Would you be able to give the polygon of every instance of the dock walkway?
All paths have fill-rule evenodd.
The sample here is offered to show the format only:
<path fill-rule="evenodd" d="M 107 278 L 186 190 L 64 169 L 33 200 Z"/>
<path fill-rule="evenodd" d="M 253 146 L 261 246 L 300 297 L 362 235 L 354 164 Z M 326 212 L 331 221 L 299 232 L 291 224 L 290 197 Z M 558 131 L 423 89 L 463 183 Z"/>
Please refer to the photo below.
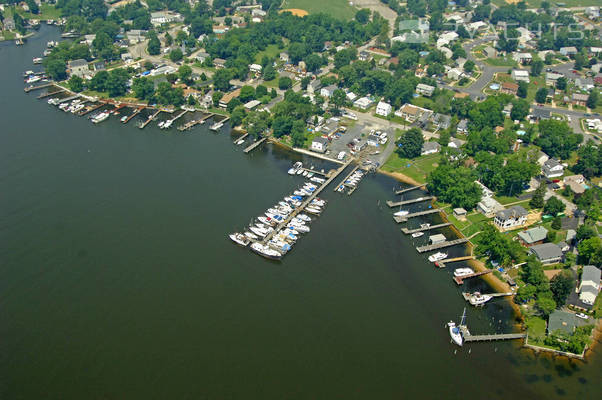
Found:
<path fill-rule="evenodd" d="M 461 238 L 453 240 L 437 243 L 429 245 L 421 246 L 417 247 L 416 249 L 419 253 L 423 253 L 429 251 L 435 250 L 460 244 L 468 242 L 470 240 L 467 238 Z"/>
<path fill-rule="evenodd" d="M 393 216 L 393 219 L 398 223 L 406 222 L 410 218 L 427 215 L 440 212 L 444 212 L 443 211 L 442 209 L 431 209 L 423 211 L 422 211 L 405 215 L 406 216 Z"/>
<path fill-rule="evenodd" d="M 320 192 L 324 189 L 342 172 L 355 160 L 351 157 L 347 162 L 340 167 L 337 171 L 320 186 L 309 196 L 305 199 L 299 207 L 295 208 L 289 216 L 281 223 L 275 227 L 273 231 L 268 234 L 262 241 L 265 244 L 278 232 L 285 226 L 287 226 L 290 222 L 298 213 L 302 212 L 313 199 L 317 197 Z"/>
<path fill-rule="evenodd" d="M 182 125 L 177 128 L 179 131 L 183 131 L 188 130 L 195 126 L 199 124 L 201 124 L 208 119 L 215 115 L 214 113 L 210 113 L 205 115 L 198 119 L 190 121 Z"/>
<path fill-rule="evenodd" d="M 60 104 L 71 101 L 72 100 L 76 99 L 80 96 L 78 95 L 74 95 L 60 100 L 56 103 L 57 105 Z"/>
<path fill-rule="evenodd" d="M 25 88 L 24 87 L 24 92 L 27 93 L 31 92 L 29 91 L 37 90 L 49 87 L 55 85 L 55 83 L 54 82 L 51 82 L 36 86 L 34 86 L 32 85 Z"/>
<path fill-rule="evenodd" d="M 268 139 L 266 138 L 268 137 L 264 137 L 259 140 L 253 143 L 242 151 L 246 154 L 247 154 L 259 146 Z"/>
<path fill-rule="evenodd" d="M 448 222 L 449 223 L 443 223 L 434 225 L 430 225 L 427 227 L 422 227 L 414 229 L 409 229 L 405 227 L 401 228 L 401 231 L 405 234 L 410 234 L 432 230 L 449 226 L 452 224 Z"/>
<path fill-rule="evenodd" d="M 499 334 L 477 335 L 471 335 L 466 326 L 459 326 L 462 333 L 463 338 L 465 342 L 476 342 L 487 341 L 508 340 L 521 339 L 526 337 L 528 335 L 525 333 L 515 333 Z"/>
<path fill-rule="evenodd" d="M 453 278 L 455 282 L 459 285 L 463 284 L 465 279 L 467 279 L 484 275 L 493 272 L 491 269 L 487 269 L 489 270 L 478 272 L 460 277 L 454 276 Z"/>
<path fill-rule="evenodd" d="M 249 133 L 246 133 L 244 134 L 240 137 L 236 139 L 235 139 L 233 143 L 235 144 L 241 140 L 245 141 L 244 140 L 249 136 Z"/>
<path fill-rule="evenodd" d="M 122 122 L 125 124 L 126 124 L 143 110 L 146 107 L 139 107 L 130 115 Z"/>
<path fill-rule="evenodd" d="M 345 181 L 349 179 L 349 177 L 361 166 L 357 165 L 359 166 L 354 167 L 350 173 L 337 185 L 335 187 L 333 190 L 335 191 L 342 185 L 347 186 L 349 186 L 345 184 Z"/>
<path fill-rule="evenodd" d="M 394 207 L 405 205 L 429 200 L 434 199 L 434 196 L 427 196 L 423 197 L 418 198 L 401 201 L 396 202 L 388 201 L 386 203 L 389 207 L 393 208 Z"/>
<path fill-rule="evenodd" d="M 464 261 L 474 259 L 476 259 L 476 257 L 471 255 L 469 256 L 463 256 L 449 259 L 445 259 L 437 262 L 436 265 L 440 268 L 445 268 L 447 263 Z"/>
<path fill-rule="evenodd" d="M 426 186 L 426 182 L 425 184 L 414 186 L 396 191 L 395 192 L 396 195 L 400 195 L 407 192 Z"/>
<path fill-rule="evenodd" d="M 149 117 L 149 118 L 140 125 L 140 129 L 144 129 L 150 122 L 156 118 L 161 111 L 162 110 L 157 110 L 155 113 L 150 116 Z"/>

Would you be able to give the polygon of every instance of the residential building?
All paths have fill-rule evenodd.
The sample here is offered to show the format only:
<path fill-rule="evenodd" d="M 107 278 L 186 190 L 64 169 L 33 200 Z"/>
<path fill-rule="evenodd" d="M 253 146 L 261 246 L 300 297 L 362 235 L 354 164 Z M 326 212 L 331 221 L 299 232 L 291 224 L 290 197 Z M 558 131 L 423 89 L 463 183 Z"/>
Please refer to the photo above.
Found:
<path fill-rule="evenodd" d="M 120 54 L 120 57 L 122 61 L 126 62 L 130 60 L 132 60 L 132 55 L 128 52 Z"/>
<path fill-rule="evenodd" d="M 262 103 L 258 100 L 251 100 L 244 104 L 244 108 L 249 111 L 254 109 L 259 105 Z"/>
<path fill-rule="evenodd" d="M 217 58 L 213 59 L 213 64 L 216 69 L 218 69 L 225 68 L 226 60 L 221 58 Z"/>
<path fill-rule="evenodd" d="M 528 247 L 539 244 L 543 243 L 546 239 L 548 231 L 545 227 L 541 226 L 537 226 L 518 233 L 518 237 L 520 241 L 523 245 Z"/>
<path fill-rule="evenodd" d="M 154 26 L 159 26 L 166 23 L 179 22 L 184 21 L 180 14 L 169 11 L 158 11 L 151 13 L 151 24 Z"/>
<path fill-rule="evenodd" d="M 422 155 L 434 154 L 440 151 L 440 147 L 439 143 L 435 142 L 425 142 L 422 147 L 421 154 Z"/>
<path fill-rule="evenodd" d="M 468 133 L 468 121 L 467 119 L 463 119 L 458 122 L 457 129 L 456 128 L 457 133 L 465 134 Z"/>
<path fill-rule="evenodd" d="M 338 87 L 335 85 L 329 85 L 329 86 L 321 88 L 320 91 L 320 95 L 324 97 L 330 98 Z"/>
<path fill-rule="evenodd" d="M 496 200 L 492 197 L 487 196 L 483 195 L 482 199 L 477 205 L 477 210 L 489 218 L 495 215 L 499 211 L 505 208 Z"/>
<path fill-rule="evenodd" d="M 545 120 L 550 119 L 552 113 L 548 110 L 546 110 L 538 108 L 534 108 L 531 115 L 533 119 L 538 121 L 541 120 Z"/>
<path fill-rule="evenodd" d="M 584 303 L 589 305 L 593 305 L 600 290 L 601 270 L 594 266 L 589 265 L 583 267 L 582 275 L 581 280 L 579 287 L 579 299 Z"/>
<path fill-rule="evenodd" d="M 557 334 L 572 335 L 579 324 L 579 319 L 572 313 L 565 311 L 555 310 L 548 316 L 547 334 Z"/>
<path fill-rule="evenodd" d="M 319 79 L 315 79 L 315 80 L 310 81 L 307 87 L 307 92 L 312 94 L 319 90 L 321 86 L 321 82 Z"/>
<path fill-rule="evenodd" d="M 564 173 L 564 168 L 555 158 L 551 158 L 544 162 L 542 169 L 542 174 L 547 178 L 554 178 L 562 176 Z"/>
<path fill-rule="evenodd" d="M 461 140 L 452 137 L 449 142 L 448 145 L 449 148 L 458 149 L 462 146 L 463 142 Z"/>
<path fill-rule="evenodd" d="M 210 58 L 210 54 L 205 52 L 198 52 L 197 54 L 196 52 L 195 59 L 200 63 L 202 63 L 209 58 Z"/>
<path fill-rule="evenodd" d="M 529 248 L 530 253 L 535 255 L 540 262 L 545 265 L 553 264 L 561 262 L 563 258 L 563 254 L 560 248 L 556 244 L 552 243 L 545 243 L 533 246 Z"/>
<path fill-rule="evenodd" d="M 232 100 L 240 95 L 241 89 L 239 88 L 231 92 L 227 93 L 220 99 L 219 103 L 219 107 L 222 108 L 226 108 L 230 102 Z"/>
<path fill-rule="evenodd" d="M 530 81 L 529 76 L 529 72 L 525 70 L 519 70 L 513 69 L 511 75 L 512 79 L 518 82 L 519 81 L 523 81 L 529 83 Z"/>
<path fill-rule="evenodd" d="M 262 69 L 262 66 L 258 64 L 250 64 L 249 67 L 250 72 L 253 73 L 257 74 L 261 73 Z"/>
<path fill-rule="evenodd" d="M 392 106 L 388 103 L 381 101 L 377 104 L 377 105 L 375 113 L 378 115 L 386 117 L 392 112 Z"/>
<path fill-rule="evenodd" d="M 98 72 L 106 69 L 104 61 L 100 60 L 101 61 L 97 61 L 92 64 L 94 72 Z"/>
<path fill-rule="evenodd" d="M 374 104 L 374 103 L 370 98 L 366 97 L 361 97 L 354 102 L 353 105 L 358 108 L 365 111 L 366 110 Z"/>
<path fill-rule="evenodd" d="M 497 50 L 490 46 L 488 46 L 483 49 L 483 51 L 484 55 L 488 58 L 496 58 L 497 56 Z"/>
<path fill-rule="evenodd" d="M 366 51 L 360 51 L 360 52 L 358 56 L 358 60 L 361 61 L 368 61 L 371 57 L 371 55 Z"/>
<path fill-rule="evenodd" d="M 590 6 L 592 7 L 586 7 L 585 10 L 585 14 L 589 19 L 596 20 L 600 18 L 600 8 L 595 6 Z"/>
<path fill-rule="evenodd" d="M 521 52 L 517 52 L 512 55 L 512 57 L 517 63 L 524 64 L 530 64 L 533 60 L 533 56 L 529 53 Z"/>
<path fill-rule="evenodd" d="M 326 152 L 327 147 L 329 143 L 328 139 L 324 137 L 316 137 L 312 142 L 311 146 L 311 150 L 317 152 L 323 153 Z"/>
<path fill-rule="evenodd" d="M 503 82 L 500 89 L 501 92 L 506 94 L 517 95 L 519 85 L 513 82 Z"/>
<path fill-rule="evenodd" d="M 286 52 L 281 52 L 279 55 L 280 60 L 286 63 L 290 62 L 289 61 L 289 54 Z"/>
<path fill-rule="evenodd" d="M 572 104 L 576 105 L 585 106 L 589 96 L 585 94 L 579 93 L 575 93 L 572 95 L 571 102 Z"/>
<path fill-rule="evenodd" d="M 427 84 L 419 83 L 416 87 L 416 93 L 422 95 L 426 97 L 431 97 L 435 89 L 435 87 Z"/>
<path fill-rule="evenodd" d="M 546 85 L 555 87 L 558 80 L 559 79 L 565 75 L 559 73 L 553 72 L 546 72 Z"/>
<path fill-rule="evenodd" d="M 405 103 L 400 109 L 395 112 L 395 115 L 404 119 L 409 122 L 413 122 L 417 120 L 423 113 L 428 112 L 430 113 L 431 111 L 423 108 Z"/>
<path fill-rule="evenodd" d="M 126 32 L 126 36 L 130 45 L 139 43 L 145 40 L 147 31 L 145 30 L 140 30 L 134 29 L 136 30 L 131 30 Z"/>
<path fill-rule="evenodd" d="M 454 218 L 455 217 L 460 220 L 466 220 L 467 212 L 464 208 L 454 208 L 453 211 Z"/>
<path fill-rule="evenodd" d="M 457 68 L 451 68 L 447 73 L 447 78 L 454 81 L 458 80 L 463 76 L 463 72 L 459 69 Z"/>
<path fill-rule="evenodd" d="M 68 62 L 68 71 L 70 76 L 74 75 L 78 76 L 82 78 L 90 73 L 90 71 L 87 60 L 82 59 L 76 59 L 78 60 L 73 60 Z"/>
<path fill-rule="evenodd" d="M 448 129 L 451 123 L 451 116 L 446 115 L 438 113 L 435 113 L 432 118 L 432 121 L 435 127 L 439 129 Z"/>
<path fill-rule="evenodd" d="M 560 54 L 561 54 L 564 56 L 572 56 L 576 54 L 577 54 L 578 51 L 576 47 L 572 46 L 568 46 L 570 47 L 563 47 L 559 49 Z"/>
<path fill-rule="evenodd" d="M 523 225 L 527 222 L 528 211 L 521 206 L 511 206 L 513 207 L 503 210 L 497 212 L 494 219 L 494 223 L 498 228 L 502 229 L 506 229 L 518 227 Z"/>

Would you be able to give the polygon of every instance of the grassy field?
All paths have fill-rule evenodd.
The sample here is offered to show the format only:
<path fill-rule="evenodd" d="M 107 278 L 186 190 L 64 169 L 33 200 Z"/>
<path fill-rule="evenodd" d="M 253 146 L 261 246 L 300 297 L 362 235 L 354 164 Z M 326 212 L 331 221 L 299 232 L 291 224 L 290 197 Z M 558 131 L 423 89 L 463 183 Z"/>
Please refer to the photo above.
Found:
<path fill-rule="evenodd" d="M 260 52 L 256 55 L 255 60 L 256 63 L 260 63 L 264 55 L 270 58 L 274 58 L 278 56 L 279 55 L 281 51 L 278 47 L 278 46 L 274 44 L 271 44 L 266 47 L 266 49 Z"/>
<path fill-rule="evenodd" d="M 399 157 L 397 153 L 393 153 L 383 166 L 382 169 L 388 172 L 399 172 L 419 182 L 425 182 L 428 174 L 435 169 L 439 160 L 440 156 L 439 154 L 434 154 L 426 156 L 422 156 L 412 160 Z"/>
<path fill-rule="evenodd" d="M 496 58 L 487 58 L 484 62 L 492 66 L 498 66 L 502 67 L 506 66 L 509 67 L 513 67 L 517 66 L 517 62 L 512 59 Z"/>
<path fill-rule="evenodd" d="M 286 9 L 293 8 L 305 10 L 310 13 L 318 13 L 320 12 L 329 14 L 337 18 L 350 19 L 355 16 L 356 9 L 349 5 L 349 1 L 345 0 L 285 0 L 280 9 Z"/>

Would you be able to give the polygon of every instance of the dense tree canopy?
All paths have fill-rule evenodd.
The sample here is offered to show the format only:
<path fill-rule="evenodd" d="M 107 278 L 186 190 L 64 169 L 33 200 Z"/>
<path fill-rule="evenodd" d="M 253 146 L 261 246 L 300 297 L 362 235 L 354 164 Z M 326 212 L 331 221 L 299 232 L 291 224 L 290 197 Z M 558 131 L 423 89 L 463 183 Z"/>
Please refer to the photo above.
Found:
<path fill-rule="evenodd" d="M 476 175 L 474 171 L 468 168 L 443 162 L 427 177 L 428 190 L 444 202 L 449 203 L 454 207 L 461 207 L 471 211 L 480 200 L 482 195 L 482 189 L 475 183 Z"/>

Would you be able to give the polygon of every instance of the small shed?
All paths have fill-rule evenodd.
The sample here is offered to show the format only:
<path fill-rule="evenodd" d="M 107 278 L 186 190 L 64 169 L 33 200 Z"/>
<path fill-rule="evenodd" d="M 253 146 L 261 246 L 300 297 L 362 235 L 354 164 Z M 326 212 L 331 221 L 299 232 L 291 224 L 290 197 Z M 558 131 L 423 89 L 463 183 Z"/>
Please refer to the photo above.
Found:
<path fill-rule="evenodd" d="M 462 220 L 466 220 L 467 211 L 463 208 L 454 208 L 453 210 L 453 214 L 457 219 Z"/>
<path fill-rule="evenodd" d="M 429 240 L 430 244 L 435 244 L 442 243 L 446 241 L 446 237 L 442 234 L 440 234 L 430 235 Z"/>

